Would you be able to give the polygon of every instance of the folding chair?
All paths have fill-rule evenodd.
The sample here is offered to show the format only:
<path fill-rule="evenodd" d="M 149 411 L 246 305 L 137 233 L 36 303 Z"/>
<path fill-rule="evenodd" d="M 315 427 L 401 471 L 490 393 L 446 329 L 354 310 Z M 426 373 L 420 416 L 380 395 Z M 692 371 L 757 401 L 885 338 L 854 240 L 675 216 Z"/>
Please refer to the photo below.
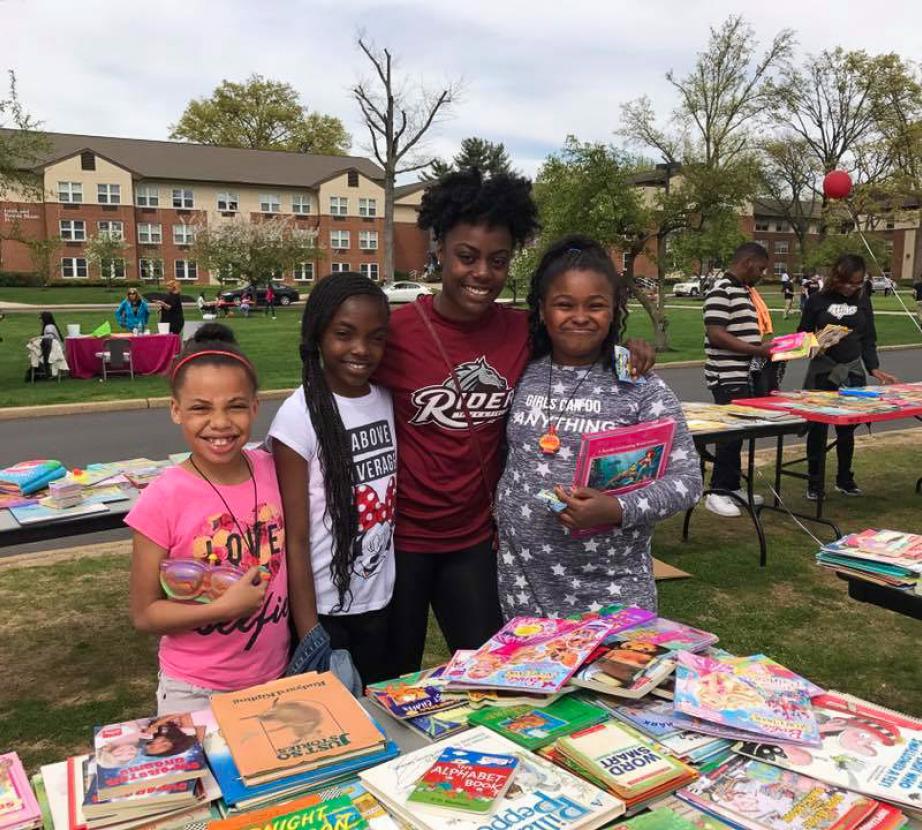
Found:
<path fill-rule="evenodd" d="M 132 381 L 134 377 L 132 351 L 132 341 L 124 338 L 111 338 L 103 341 L 103 351 L 97 352 L 95 356 L 101 359 L 102 367 L 103 381 L 107 380 L 108 374 L 129 373 Z"/>

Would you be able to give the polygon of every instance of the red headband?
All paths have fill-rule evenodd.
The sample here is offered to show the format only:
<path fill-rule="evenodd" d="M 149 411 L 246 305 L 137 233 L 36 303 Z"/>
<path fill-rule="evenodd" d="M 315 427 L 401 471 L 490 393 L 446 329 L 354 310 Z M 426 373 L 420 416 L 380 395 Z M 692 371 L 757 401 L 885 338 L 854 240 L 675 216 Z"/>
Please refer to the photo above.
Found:
<path fill-rule="evenodd" d="M 208 355 L 229 357 L 241 363 L 249 372 L 255 376 L 256 372 L 249 360 L 240 354 L 224 350 L 201 350 L 190 354 L 178 361 L 171 371 L 171 381 L 174 380 L 178 372 L 182 366 L 199 357 Z"/>

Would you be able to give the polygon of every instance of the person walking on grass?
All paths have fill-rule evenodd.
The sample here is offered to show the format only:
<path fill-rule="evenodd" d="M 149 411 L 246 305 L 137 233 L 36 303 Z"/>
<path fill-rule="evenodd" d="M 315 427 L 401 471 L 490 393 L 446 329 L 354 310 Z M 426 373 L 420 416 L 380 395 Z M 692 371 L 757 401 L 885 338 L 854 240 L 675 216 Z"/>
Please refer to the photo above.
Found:
<path fill-rule="evenodd" d="M 276 319 L 276 309 L 275 311 L 276 295 L 271 280 L 267 285 L 265 300 L 265 308 L 264 312 L 266 317 L 271 315 L 272 319 Z"/>
<path fill-rule="evenodd" d="M 783 319 L 787 319 L 789 315 L 793 313 L 794 283 L 787 271 L 784 271 L 781 278 L 781 283 L 784 306 Z"/>
<path fill-rule="evenodd" d="M 768 266 L 769 258 L 764 246 L 749 241 L 736 249 L 727 272 L 718 279 L 706 296 L 704 304 L 705 344 L 705 379 L 716 403 L 726 405 L 735 399 L 751 396 L 750 368 L 754 358 L 770 359 L 770 344 L 763 341 L 763 334 L 771 331 L 769 312 L 753 286 L 761 280 Z M 741 487 L 741 457 L 742 441 L 730 441 L 717 444 L 710 488 L 734 493 L 740 498 L 747 498 Z M 711 492 L 704 503 L 709 511 L 724 517 L 736 517 L 742 514 L 733 497 Z M 762 503 L 762 496 L 754 496 L 755 506 Z"/>

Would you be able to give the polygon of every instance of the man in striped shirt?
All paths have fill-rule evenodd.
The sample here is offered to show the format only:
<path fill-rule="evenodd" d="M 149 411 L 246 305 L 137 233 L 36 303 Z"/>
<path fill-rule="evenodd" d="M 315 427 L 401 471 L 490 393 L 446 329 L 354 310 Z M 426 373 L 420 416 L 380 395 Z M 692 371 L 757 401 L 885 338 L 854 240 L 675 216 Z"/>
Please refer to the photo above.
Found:
<path fill-rule="evenodd" d="M 763 277 L 769 262 L 767 251 L 759 243 L 749 242 L 737 247 L 727 273 L 718 279 L 707 295 L 704 303 L 705 345 L 706 356 L 705 379 L 716 403 L 726 405 L 734 399 L 751 395 L 749 368 L 752 357 L 770 357 L 769 343 L 763 344 L 756 310 L 749 288 Z M 741 459 L 742 440 L 717 444 L 710 488 L 734 492 L 743 498 L 747 497 L 741 489 Z M 741 512 L 734 500 L 727 496 L 714 493 L 707 495 L 706 508 L 721 516 L 739 516 Z M 761 496 L 754 499 L 758 505 Z"/>

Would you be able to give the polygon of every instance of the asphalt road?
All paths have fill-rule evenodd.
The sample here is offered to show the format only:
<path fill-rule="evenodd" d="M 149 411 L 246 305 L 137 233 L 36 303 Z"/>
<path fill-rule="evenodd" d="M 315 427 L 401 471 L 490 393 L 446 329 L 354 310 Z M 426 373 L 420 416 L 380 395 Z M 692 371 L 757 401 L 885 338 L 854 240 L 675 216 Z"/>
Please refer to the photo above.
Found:
<path fill-rule="evenodd" d="M 58 459 L 67 466 L 79 466 L 94 461 L 108 461 L 137 457 L 160 458 L 185 449 L 177 427 L 171 422 L 166 408 L 6 421 L 0 421 L 0 467 L 19 460 L 47 457 Z M 711 399 L 704 383 L 702 367 L 669 368 L 665 366 L 658 370 L 680 399 L 687 401 L 707 401 Z M 880 353 L 883 368 L 905 381 L 922 381 L 922 348 Z M 262 440 L 281 401 L 267 401 L 262 405 L 253 434 L 253 440 Z M 789 366 L 783 387 L 790 389 L 802 386 L 807 361 L 794 361 Z M 61 547 L 60 543 L 48 542 L 11 548 L 0 548 L 0 556 Z M 73 538 L 74 544 L 90 544 L 96 541 L 109 541 L 128 535 L 124 530 Z M 875 432 L 903 428 L 915 422 L 896 421 L 874 425 Z"/>

